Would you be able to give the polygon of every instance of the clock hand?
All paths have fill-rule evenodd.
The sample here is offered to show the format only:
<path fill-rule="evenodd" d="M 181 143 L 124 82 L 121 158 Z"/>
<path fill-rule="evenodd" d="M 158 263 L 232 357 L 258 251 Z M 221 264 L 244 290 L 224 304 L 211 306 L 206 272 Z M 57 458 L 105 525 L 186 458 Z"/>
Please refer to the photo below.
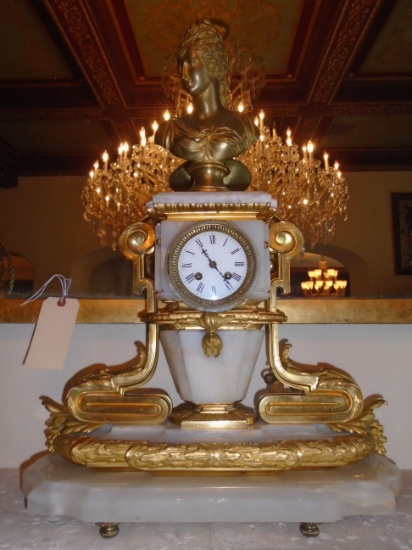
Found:
<path fill-rule="evenodd" d="M 217 265 L 216 261 L 212 260 L 209 255 L 207 251 L 203 246 L 200 241 L 197 241 L 197 243 L 201 249 L 202 253 L 207 259 L 209 262 L 209 267 L 216 269 L 224 281 L 227 287 L 233 290 L 233 287 L 229 281 L 227 276 L 220 271 Z"/>
<path fill-rule="evenodd" d="M 233 290 L 233 286 L 231 284 L 229 280 L 230 278 L 230 273 L 228 277 L 228 273 L 223 274 L 218 268 L 216 262 L 212 261 L 210 261 L 209 266 L 216 269 L 223 279 L 225 284 L 229 289 Z"/>
<path fill-rule="evenodd" d="M 209 261 L 209 267 L 216 269 L 223 279 L 227 285 L 228 286 L 231 288 L 233 288 L 231 284 L 230 284 L 226 275 L 221 272 L 218 267 L 216 261 L 210 259 L 210 258 L 206 250 L 207 249 L 202 248 L 202 252 L 206 257 Z"/>
<path fill-rule="evenodd" d="M 225 282 L 227 280 L 223 273 L 220 270 L 217 266 L 217 263 L 213 260 L 211 260 L 209 255 L 207 251 L 200 242 L 196 243 L 199 245 L 203 255 L 209 260 L 209 267 L 216 270 Z"/>

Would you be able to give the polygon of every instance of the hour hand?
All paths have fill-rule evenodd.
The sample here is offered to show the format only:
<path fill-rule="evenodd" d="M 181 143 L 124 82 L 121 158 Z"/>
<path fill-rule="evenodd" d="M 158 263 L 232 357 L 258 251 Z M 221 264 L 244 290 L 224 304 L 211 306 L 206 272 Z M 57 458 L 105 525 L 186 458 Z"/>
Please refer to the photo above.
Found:
<path fill-rule="evenodd" d="M 218 269 L 216 261 L 210 260 L 209 263 L 209 267 L 210 267 L 217 270 L 220 275 L 225 281 L 226 283 L 227 279 L 226 276 Z M 226 286 L 228 286 L 231 288 L 232 288 L 230 284 Z"/>

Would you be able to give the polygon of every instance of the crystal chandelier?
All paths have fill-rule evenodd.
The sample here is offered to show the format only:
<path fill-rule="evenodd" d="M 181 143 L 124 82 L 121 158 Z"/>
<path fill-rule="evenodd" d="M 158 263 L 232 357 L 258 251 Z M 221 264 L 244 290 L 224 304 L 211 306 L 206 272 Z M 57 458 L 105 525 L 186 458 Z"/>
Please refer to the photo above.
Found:
<path fill-rule="evenodd" d="M 326 261 L 322 258 L 317 269 L 308 271 L 309 281 L 305 281 L 301 283 L 301 287 L 304 297 L 344 297 L 347 285 L 347 280 L 338 280 L 339 273 L 337 269 L 328 268 Z"/>
<path fill-rule="evenodd" d="M 302 147 L 302 156 L 300 156 L 298 146 L 293 142 L 290 129 L 288 129 L 285 142 L 278 136 L 274 127 L 271 131 L 264 121 L 264 114 L 262 110 L 255 121 L 260 131 L 260 139 L 239 158 L 248 167 L 252 174 L 252 189 L 265 191 L 278 200 L 277 214 L 280 218 L 291 221 L 299 227 L 305 238 L 312 246 L 319 241 L 324 242 L 330 239 L 335 230 L 336 215 L 342 215 L 346 220 L 346 206 L 349 198 L 348 187 L 337 162 L 330 166 L 328 154 L 324 153 L 322 167 L 320 161 L 314 158 L 314 144 L 310 141 Z"/>
<path fill-rule="evenodd" d="M 144 127 L 140 131 L 140 143 L 129 148 L 128 142 L 120 144 L 117 160 L 109 164 L 109 156 L 106 150 L 102 156 L 102 164 L 96 161 L 81 195 L 85 210 L 83 218 L 90 223 L 93 230 L 99 238 L 102 245 L 116 249 L 120 235 L 125 228 L 136 220 L 143 218 L 146 213 L 146 204 L 156 193 L 170 191 L 168 183 L 170 173 L 183 162 L 159 146 L 154 143 L 154 134 L 157 128 L 156 122 L 153 126 L 153 135 L 147 138 Z"/>
<path fill-rule="evenodd" d="M 306 241 L 312 245 L 329 240 L 335 230 L 335 220 L 338 215 L 346 217 L 346 205 L 349 197 L 348 188 L 337 163 L 330 167 L 328 155 L 324 153 L 324 164 L 314 158 L 314 145 L 310 142 L 302 148 L 302 157 L 297 146 L 293 141 L 288 129 L 285 142 L 265 124 L 263 110 L 255 120 L 260 132 L 260 139 L 238 158 L 249 168 L 252 175 L 252 183 L 248 190 L 259 190 L 269 193 L 278 201 L 278 218 L 291 221 L 301 229 Z M 169 191 L 169 176 L 183 161 L 153 142 L 157 126 L 156 122 L 152 125 L 153 133 L 148 139 L 143 127 L 140 132 L 140 143 L 131 147 L 126 143 L 119 145 L 117 161 L 110 162 L 106 151 L 102 157 L 102 164 L 95 163 L 82 193 L 82 200 L 85 208 L 84 217 L 99 238 L 102 245 L 116 249 L 121 232 L 129 225 L 146 214 L 146 204 L 156 193 Z M 252 102 L 259 94 L 264 84 L 264 67 L 256 54 L 231 44 L 228 53 L 230 61 L 229 65 L 228 84 L 229 93 L 227 107 L 251 112 Z M 170 60 L 165 62 L 163 84 L 166 94 L 175 103 L 175 116 L 181 116 L 185 109 L 190 112 L 190 97 L 180 88 L 180 78 L 167 70 Z"/>

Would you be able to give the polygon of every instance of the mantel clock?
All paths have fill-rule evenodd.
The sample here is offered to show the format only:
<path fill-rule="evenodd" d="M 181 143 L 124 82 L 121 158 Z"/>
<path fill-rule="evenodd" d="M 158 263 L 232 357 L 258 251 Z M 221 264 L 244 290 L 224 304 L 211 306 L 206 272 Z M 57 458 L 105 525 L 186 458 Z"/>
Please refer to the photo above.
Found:
<path fill-rule="evenodd" d="M 296 226 L 277 217 L 277 204 L 270 194 L 250 190 L 251 174 L 236 158 L 257 138 L 257 129 L 247 115 L 228 111 L 220 101 L 217 73 L 210 72 L 200 44 L 208 32 L 214 35 L 214 45 L 221 40 L 209 20 L 192 26 L 179 49 L 179 66 L 186 91 L 193 96 L 193 113 L 164 123 L 156 135 L 156 142 L 185 160 L 170 176 L 171 193 L 157 193 L 147 205 L 147 215 L 124 230 L 119 242 L 123 254 L 133 262 L 134 290 L 137 294 L 145 290 L 146 306 L 141 318 L 146 325 L 146 342 L 139 345 L 137 362 L 123 370 L 97 367 L 80 373 L 66 386 L 61 407 L 47 398 L 43 401 L 52 414 L 47 433 L 50 449 L 75 463 L 97 468 L 166 472 L 260 472 L 340 466 L 355 463 L 375 452 L 384 454 L 382 428 L 373 413 L 382 402 L 381 398 L 365 404 L 360 389 L 352 377 L 337 368 L 299 365 L 289 358 L 289 345 L 279 345 L 278 326 L 288 320 L 277 305 L 277 291 L 290 292 L 289 263 L 303 248 L 303 236 Z M 175 405 L 166 392 L 147 386 L 156 369 L 161 344 L 181 402 Z M 266 352 L 266 368 L 253 406 L 243 404 L 264 340 Z M 276 434 L 276 426 L 311 426 L 326 425 L 326 436 L 281 438 Z M 116 436 L 117 427 L 130 426 L 135 436 L 130 439 Z M 162 431 L 150 430 L 154 426 L 164 426 Z"/>

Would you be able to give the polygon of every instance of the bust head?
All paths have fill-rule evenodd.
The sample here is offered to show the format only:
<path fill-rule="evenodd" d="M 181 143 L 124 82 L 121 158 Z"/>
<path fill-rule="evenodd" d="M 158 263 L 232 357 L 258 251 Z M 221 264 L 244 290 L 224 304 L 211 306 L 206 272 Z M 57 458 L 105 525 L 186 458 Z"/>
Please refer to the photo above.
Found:
<path fill-rule="evenodd" d="M 193 23 L 184 36 L 180 44 L 177 54 L 178 65 L 180 73 L 186 59 L 191 56 L 195 55 L 202 63 L 210 79 L 218 81 L 222 88 L 220 92 L 222 103 L 225 103 L 225 98 L 228 92 L 224 89 L 227 85 L 225 79 L 228 69 L 228 57 L 224 47 L 222 34 L 217 29 L 210 20 L 204 19 Z"/>

